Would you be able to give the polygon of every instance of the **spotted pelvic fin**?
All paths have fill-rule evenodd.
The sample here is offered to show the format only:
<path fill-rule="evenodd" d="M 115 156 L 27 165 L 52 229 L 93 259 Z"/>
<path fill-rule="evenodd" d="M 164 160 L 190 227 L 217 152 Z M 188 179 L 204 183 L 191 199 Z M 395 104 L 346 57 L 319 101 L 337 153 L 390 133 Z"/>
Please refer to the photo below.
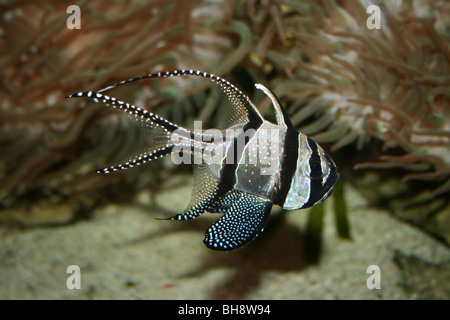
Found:
<path fill-rule="evenodd" d="M 227 195 L 229 206 L 222 217 L 207 230 L 204 241 L 205 245 L 212 249 L 222 251 L 227 251 L 243 247 L 255 239 L 263 230 L 268 220 L 273 203 L 258 196 L 234 190 Z"/>

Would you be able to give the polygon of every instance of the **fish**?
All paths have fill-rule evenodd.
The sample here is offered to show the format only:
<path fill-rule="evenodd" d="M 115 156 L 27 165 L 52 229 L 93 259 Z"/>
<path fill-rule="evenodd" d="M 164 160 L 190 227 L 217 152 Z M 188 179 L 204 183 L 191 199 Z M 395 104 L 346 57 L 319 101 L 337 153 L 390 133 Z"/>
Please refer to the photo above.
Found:
<path fill-rule="evenodd" d="M 110 173 L 135 167 L 169 155 L 176 164 L 193 160 L 194 184 L 191 202 L 183 213 L 164 219 L 183 221 L 195 219 L 205 212 L 223 214 L 220 218 L 207 229 L 203 243 L 210 249 L 221 251 L 230 251 L 246 246 L 262 233 L 267 223 L 273 205 L 277 205 L 286 210 L 297 210 L 311 207 L 319 204 L 329 197 L 339 177 L 335 163 L 319 144 L 309 137 L 295 129 L 287 113 L 275 93 L 260 83 L 256 83 L 255 87 L 263 92 L 271 101 L 274 111 L 276 123 L 264 119 L 258 109 L 244 93 L 230 82 L 216 75 L 196 70 L 173 70 L 154 73 L 122 81 L 97 91 L 84 91 L 75 93 L 65 98 L 85 98 L 123 111 L 148 129 L 151 142 L 146 151 L 124 163 L 98 170 L 98 173 Z M 105 92 L 119 86 L 135 81 L 154 78 L 176 77 L 187 76 L 206 78 L 218 85 L 230 102 L 231 111 L 227 117 L 225 129 L 210 128 L 205 130 L 194 123 L 194 129 L 184 128 L 145 109 L 109 96 Z"/>

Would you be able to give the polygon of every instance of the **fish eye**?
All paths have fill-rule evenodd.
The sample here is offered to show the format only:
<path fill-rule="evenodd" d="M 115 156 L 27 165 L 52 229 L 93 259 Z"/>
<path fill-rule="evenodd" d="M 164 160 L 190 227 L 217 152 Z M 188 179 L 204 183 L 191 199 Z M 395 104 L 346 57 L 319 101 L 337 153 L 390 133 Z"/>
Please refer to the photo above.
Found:
<path fill-rule="evenodd" d="M 321 166 L 320 161 L 314 161 L 314 162 L 309 164 L 310 168 L 310 178 L 315 179 L 320 178 L 322 175 L 322 170 Z"/>
<path fill-rule="evenodd" d="M 329 169 L 329 166 L 327 162 L 324 163 L 324 168 L 322 168 L 322 165 L 320 159 L 310 161 L 306 161 L 303 165 L 303 171 L 306 176 L 311 179 L 316 179 L 320 178 L 324 176 L 328 173 Z"/>

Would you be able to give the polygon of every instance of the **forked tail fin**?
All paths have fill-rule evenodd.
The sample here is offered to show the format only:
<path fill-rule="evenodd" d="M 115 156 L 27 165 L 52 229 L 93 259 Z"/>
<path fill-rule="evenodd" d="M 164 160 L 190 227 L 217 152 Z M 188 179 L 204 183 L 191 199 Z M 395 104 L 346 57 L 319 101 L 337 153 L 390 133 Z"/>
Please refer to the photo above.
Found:
<path fill-rule="evenodd" d="M 102 103 L 110 107 L 120 109 L 140 122 L 143 123 L 148 130 L 149 134 L 150 145 L 147 147 L 147 151 L 138 155 L 124 163 L 98 170 L 97 173 L 109 173 L 128 169 L 160 158 L 170 154 L 175 146 L 171 141 L 171 134 L 176 130 L 183 132 L 183 131 L 187 130 L 155 114 L 134 105 L 119 100 L 115 98 L 96 92 L 88 91 L 86 92 L 79 92 L 66 97 L 69 98 L 78 98 L 85 97 L 97 103 Z"/>
<path fill-rule="evenodd" d="M 172 132 L 180 128 L 179 126 L 155 114 L 136 106 L 132 104 L 127 103 L 110 96 L 104 95 L 98 92 L 87 91 L 85 92 L 79 92 L 68 96 L 65 98 L 79 98 L 84 97 L 89 99 L 94 102 L 99 103 L 101 102 L 107 106 L 114 108 L 118 108 L 140 121 L 150 126 L 156 126 L 168 132 Z"/>
<path fill-rule="evenodd" d="M 122 164 L 117 165 L 104 168 L 95 172 L 100 173 L 107 173 L 116 172 L 121 170 L 125 170 L 137 166 L 139 166 L 146 163 L 163 157 L 171 153 L 174 146 L 172 145 L 165 146 L 167 147 L 154 150 L 153 152 L 146 152 L 139 155 Z"/>

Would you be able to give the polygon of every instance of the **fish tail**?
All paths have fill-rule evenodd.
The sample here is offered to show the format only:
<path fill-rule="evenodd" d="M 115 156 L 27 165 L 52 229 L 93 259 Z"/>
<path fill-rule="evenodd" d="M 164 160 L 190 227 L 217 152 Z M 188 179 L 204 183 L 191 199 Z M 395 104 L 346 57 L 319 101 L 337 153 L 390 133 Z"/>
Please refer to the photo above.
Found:
<path fill-rule="evenodd" d="M 185 131 L 187 130 L 153 113 L 129 103 L 124 102 L 113 97 L 108 96 L 98 92 L 88 91 L 84 92 L 79 92 L 68 96 L 65 98 L 87 98 L 96 103 L 102 103 L 106 106 L 119 109 L 138 120 L 149 130 L 147 151 L 138 155 L 124 163 L 104 168 L 96 171 L 98 173 L 109 173 L 124 170 L 138 166 L 163 157 L 170 154 L 175 146 L 171 139 L 171 135 L 178 129 Z"/>
<path fill-rule="evenodd" d="M 163 157 L 171 153 L 174 145 L 167 145 L 167 146 L 150 151 L 152 152 L 147 152 L 143 153 L 136 157 L 124 163 L 117 165 L 104 168 L 95 172 L 100 173 L 106 174 L 119 171 L 124 170 L 138 166 Z"/>
<path fill-rule="evenodd" d="M 113 97 L 108 96 L 98 92 L 88 91 L 84 92 L 79 92 L 68 96 L 65 98 L 78 98 L 82 97 L 87 98 L 96 103 L 102 103 L 109 107 L 117 108 L 123 111 L 133 117 L 148 125 L 158 127 L 162 129 L 167 132 L 171 133 L 179 128 L 179 126 L 153 113 L 129 103 L 124 102 Z"/>

